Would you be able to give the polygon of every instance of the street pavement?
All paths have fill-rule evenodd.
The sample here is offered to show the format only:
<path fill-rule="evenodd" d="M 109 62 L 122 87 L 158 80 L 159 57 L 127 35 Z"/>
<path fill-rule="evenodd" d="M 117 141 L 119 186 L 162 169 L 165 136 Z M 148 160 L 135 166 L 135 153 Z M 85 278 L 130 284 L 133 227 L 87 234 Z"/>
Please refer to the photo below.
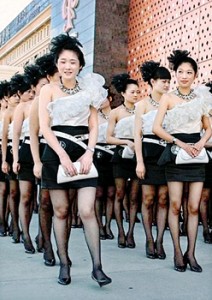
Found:
<path fill-rule="evenodd" d="M 197 244 L 196 255 L 198 262 L 203 268 L 203 273 L 197 273 L 190 271 L 189 266 L 185 273 L 180 273 L 173 270 L 173 248 L 169 230 L 166 230 L 164 238 L 164 246 L 167 256 L 165 260 L 154 259 L 156 260 L 147 259 L 145 255 L 145 241 L 143 228 L 141 223 L 136 223 L 135 230 L 136 249 L 131 249 L 127 248 L 121 249 L 117 247 L 117 229 L 115 220 L 112 221 L 112 230 L 115 236 L 115 240 L 107 240 L 101 241 L 102 253 L 102 262 L 105 273 L 113 279 L 112 284 L 100 288 L 96 282 L 91 279 L 91 262 L 85 241 L 82 229 L 72 229 L 71 238 L 69 246 L 69 254 L 73 263 L 71 270 L 72 283 L 67 286 L 62 286 L 57 283 L 57 279 L 59 272 L 59 264 L 58 259 L 55 267 L 48 267 L 43 264 L 42 254 L 37 252 L 33 255 L 25 254 L 23 244 L 11 244 L 11 237 L 0 237 L 0 300 L 55 300 L 66 299 L 79 300 L 83 299 L 90 300 L 132 300 L 136 299 L 149 300 L 212 300 L 212 245 L 204 244 L 202 236 L 202 226 L 199 226 Z M 33 240 L 37 234 L 38 215 L 34 213 L 30 230 Z M 186 251 L 186 237 L 180 237 L 183 251 Z M 54 249 L 56 249 L 54 237 L 52 237 Z M 125 229 L 127 230 L 128 224 L 124 222 Z M 155 226 L 153 230 L 155 236 Z M 137 215 L 141 218 L 140 214 Z"/>

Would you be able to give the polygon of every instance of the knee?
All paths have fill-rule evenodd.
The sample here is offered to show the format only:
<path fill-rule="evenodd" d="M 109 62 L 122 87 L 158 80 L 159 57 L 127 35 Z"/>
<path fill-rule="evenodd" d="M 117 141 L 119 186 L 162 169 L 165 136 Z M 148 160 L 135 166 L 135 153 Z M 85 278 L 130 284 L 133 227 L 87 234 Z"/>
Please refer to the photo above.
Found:
<path fill-rule="evenodd" d="M 190 205 L 192 204 L 188 204 L 188 214 L 191 215 L 198 215 L 199 213 L 199 206 L 197 203 L 196 205 L 194 204 Z"/>
<path fill-rule="evenodd" d="M 180 206 L 178 202 L 179 201 L 172 201 L 170 204 L 170 211 L 175 215 L 179 215 L 180 213 Z"/>
<path fill-rule="evenodd" d="M 167 194 L 165 193 L 161 193 L 160 195 L 159 193 L 158 202 L 158 206 L 161 208 L 166 208 L 167 206 L 168 201 L 167 196 Z"/>
<path fill-rule="evenodd" d="M 116 193 L 116 202 L 120 202 L 124 199 L 125 193 L 123 190 L 117 190 Z"/>
<path fill-rule="evenodd" d="M 79 210 L 79 214 L 81 219 L 83 220 L 81 221 L 87 221 L 85 220 L 91 219 L 95 216 L 95 212 L 93 208 L 91 207 L 83 207 L 83 208 Z"/>
<path fill-rule="evenodd" d="M 54 213 L 55 217 L 57 217 L 59 219 L 63 220 L 68 218 L 69 212 L 69 208 L 67 204 L 67 206 L 63 205 L 64 206 L 59 206 L 55 208 L 54 209 Z"/>

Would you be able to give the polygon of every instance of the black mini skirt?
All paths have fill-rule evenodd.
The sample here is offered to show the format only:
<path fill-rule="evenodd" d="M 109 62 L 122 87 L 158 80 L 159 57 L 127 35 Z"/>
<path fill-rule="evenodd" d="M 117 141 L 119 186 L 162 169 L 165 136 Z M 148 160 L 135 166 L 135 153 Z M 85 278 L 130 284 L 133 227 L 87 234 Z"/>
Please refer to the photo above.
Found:
<path fill-rule="evenodd" d="M 84 187 L 97 187 L 97 178 L 86 179 L 82 180 L 78 180 L 66 183 L 60 184 L 57 183 L 57 174 L 58 168 L 60 163 L 59 158 L 52 148 L 46 143 L 41 159 L 43 164 L 42 170 L 41 187 L 45 189 L 62 189 L 62 190 L 83 188 Z M 85 149 L 73 142 L 64 138 L 56 137 L 62 146 L 69 156 L 72 162 L 76 161 L 85 153 Z M 73 135 L 71 136 L 77 135 L 88 134 L 88 127 L 84 126 L 54 126 L 51 130 L 59 131 L 68 134 Z M 82 141 L 87 144 L 88 141 Z"/>

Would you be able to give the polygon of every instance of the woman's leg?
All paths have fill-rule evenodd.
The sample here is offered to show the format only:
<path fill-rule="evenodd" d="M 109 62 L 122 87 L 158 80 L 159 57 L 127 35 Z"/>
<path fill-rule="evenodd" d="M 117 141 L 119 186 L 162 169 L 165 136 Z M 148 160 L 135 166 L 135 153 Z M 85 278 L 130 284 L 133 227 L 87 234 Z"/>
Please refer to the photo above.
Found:
<path fill-rule="evenodd" d="M 103 208 L 103 204 L 104 188 L 101 186 L 97 186 L 96 193 L 95 205 L 95 209 L 97 220 L 99 227 L 100 235 L 100 239 L 105 240 L 106 238 L 104 229 L 102 220 Z"/>
<path fill-rule="evenodd" d="M 121 248 L 125 248 L 126 246 L 126 241 L 124 229 L 123 224 L 123 215 L 122 211 L 123 207 L 123 200 L 125 195 L 126 189 L 126 180 L 122 178 L 115 178 L 116 192 L 115 197 L 114 208 L 115 216 L 118 228 L 118 247 Z"/>
<path fill-rule="evenodd" d="M 34 183 L 28 181 L 24 181 L 20 180 L 19 182 L 20 192 L 20 196 L 19 213 L 21 225 L 23 233 L 23 237 L 25 250 L 26 253 L 33 253 L 36 251 L 35 250 L 32 243 L 29 230 L 31 218 L 32 217 L 31 210 L 31 204 L 33 200 L 34 197 L 32 197 L 34 189 Z"/>
<path fill-rule="evenodd" d="M 114 237 L 114 236 L 111 230 L 111 222 L 114 210 L 114 206 L 115 190 L 115 186 L 108 186 L 107 189 L 107 193 L 106 198 L 107 196 L 106 203 L 106 221 L 105 226 L 106 238 L 109 239 L 113 239 Z"/>
<path fill-rule="evenodd" d="M 146 254 L 147 258 L 151 258 L 152 259 L 156 258 L 155 252 L 154 239 L 152 233 L 153 212 L 153 206 L 156 193 L 156 189 L 155 186 L 151 185 L 142 185 L 142 203 L 141 207 L 142 215 L 142 220 L 146 237 Z"/>
<path fill-rule="evenodd" d="M 5 235 L 6 237 L 7 228 L 6 215 L 7 197 L 7 193 L 6 182 L 0 182 L 0 236 L 4 237 Z"/>
<path fill-rule="evenodd" d="M 48 266 L 54 266 L 55 264 L 55 259 L 51 241 L 51 232 L 52 226 L 53 210 L 52 203 L 51 203 L 49 191 L 46 189 L 41 189 L 40 192 L 39 213 L 40 227 L 42 234 L 44 250 L 44 256 L 43 254 L 44 260 L 44 264 Z"/>
<path fill-rule="evenodd" d="M 210 197 L 210 189 L 208 188 L 203 188 L 202 195 L 201 194 L 200 209 L 200 213 L 202 221 L 203 229 L 203 234 L 204 242 L 207 243 L 211 244 L 212 243 L 212 239 L 209 231 L 208 220 L 208 205 Z"/>
<path fill-rule="evenodd" d="M 92 187 L 86 187 L 78 190 L 78 205 L 79 213 L 83 223 L 84 227 L 84 232 L 86 241 L 91 257 L 93 266 L 92 277 L 95 280 L 101 285 L 109 284 L 112 280 L 106 276 L 102 270 L 101 257 L 100 243 L 99 232 L 99 228 L 96 217 L 95 212 L 94 201 L 95 203 L 96 188 Z"/>
<path fill-rule="evenodd" d="M 71 282 L 70 273 L 70 267 L 68 259 L 68 239 L 69 235 L 68 230 L 68 217 L 70 213 L 69 200 L 69 196 L 68 191 L 64 190 L 49 190 L 51 202 L 52 202 L 54 214 L 53 221 L 54 230 L 57 247 L 58 251 L 58 255 L 60 260 L 60 271 L 58 281 L 59 284 L 66 285 Z"/>
<path fill-rule="evenodd" d="M 185 271 L 185 264 L 184 264 L 182 252 L 180 244 L 179 231 L 179 217 L 182 200 L 183 188 L 183 182 L 168 182 L 169 199 L 170 203 L 168 215 L 168 220 L 172 239 L 174 248 L 174 259 L 175 267 L 174 267 L 176 271 Z"/>
<path fill-rule="evenodd" d="M 180 235 L 183 236 L 187 236 L 187 229 L 188 213 L 188 184 L 189 183 L 185 182 L 183 188 L 182 205 L 182 220 Z"/>
<path fill-rule="evenodd" d="M 193 182 L 189 184 L 189 188 L 188 207 L 188 225 L 187 229 L 188 233 L 188 247 L 186 252 L 185 257 L 190 266 L 192 271 L 200 272 L 202 271 L 201 267 L 197 264 L 195 257 L 195 250 L 197 234 L 198 229 L 199 209 L 201 196 L 202 192 L 203 184 L 202 182 Z"/>
<path fill-rule="evenodd" d="M 166 225 L 167 216 L 168 210 L 168 187 L 165 185 L 158 187 L 158 192 L 157 211 L 157 218 L 156 216 L 157 224 L 157 232 L 156 247 L 157 257 L 160 259 L 165 259 L 166 255 L 163 246 L 163 238 Z"/>
<path fill-rule="evenodd" d="M 9 183 L 10 194 L 9 195 L 9 205 L 12 221 L 13 232 L 12 235 L 12 242 L 15 243 L 19 243 L 20 241 L 20 237 L 19 218 L 19 194 L 20 196 L 19 189 L 19 185 L 17 180 L 10 180 Z"/>
<path fill-rule="evenodd" d="M 138 208 L 138 192 L 139 188 L 138 179 L 132 179 L 131 182 L 131 187 L 129 195 L 129 229 L 127 235 L 127 247 L 130 248 L 135 248 L 134 233 L 134 228 L 137 214 Z"/>

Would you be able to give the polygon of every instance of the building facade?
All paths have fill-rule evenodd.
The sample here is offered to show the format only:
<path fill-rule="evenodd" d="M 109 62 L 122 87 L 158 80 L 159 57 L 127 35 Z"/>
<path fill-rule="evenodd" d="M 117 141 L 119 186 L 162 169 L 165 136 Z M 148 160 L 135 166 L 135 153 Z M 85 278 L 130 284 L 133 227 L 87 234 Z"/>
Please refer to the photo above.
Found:
<path fill-rule="evenodd" d="M 148 86 L 142 82 L 139 69 L 139 65 L 146 60 L 152 59 L 156 61 L 160 61 L 162 65 L 168 66 L 167 57 L 174 49 L 185 49 L 190 51 L 192 57 L 198 61 L 199 67 L 199 76 L 196 84 L 211 80 L 212 50 L 211 51 L 212 42 L 211 33 L 209 25 L 212 20 L 212 1 L 206 0 L 181 0 L 177 1 L 167 0 L 116 0 L 112 1 L 96 0 L 33 0 L 0 34 L 0 78 L 10 74 L 9 69 L 14 73 L 14 68 L 20 69 L 28 62 L 33 62 L 36 57 L 44 54 L 49 51 L 49 43 L 52 37 L 65 32 L 69 27 L 69 34 L 75 34 L 83 45 L 83 51 L 85 55 L 86 65 L 83 72 L 93 71 L 102 74 L 105 78 L 108 85 L 113 75 L 118 73 L 129 72 L 132 77 L 139 80 L 143 96 L 148 92 Z M 174 75 L 171 87 L 175 85 Z"/>

